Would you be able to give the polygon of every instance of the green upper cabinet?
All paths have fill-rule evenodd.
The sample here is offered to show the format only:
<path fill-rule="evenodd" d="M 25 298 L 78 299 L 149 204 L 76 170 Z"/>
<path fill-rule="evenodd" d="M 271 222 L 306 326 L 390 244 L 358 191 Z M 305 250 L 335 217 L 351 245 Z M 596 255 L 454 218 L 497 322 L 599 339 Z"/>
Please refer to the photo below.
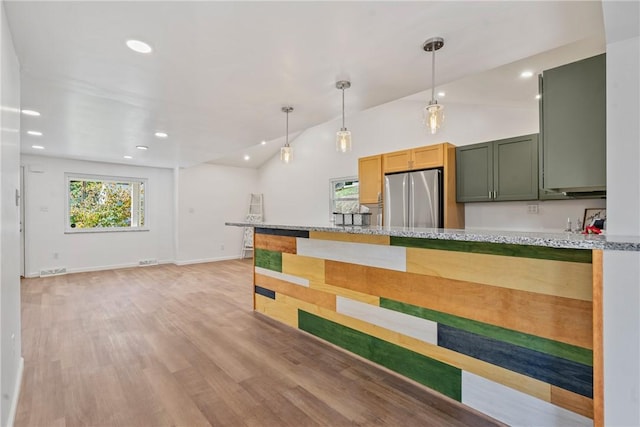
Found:
<path fill-rule="evenodd" d="M 541 119 L 540 124 L 542 143 L 542 189 L 557 191 L 597 191 L 606 189 L 606 68 L 605 53 L 543 72 L 541 83 Z"/>
<path fill-rule="evenodd" d="M 538 196 L 538 134 L 517 137 L 471 145 L 456 148 L 457 176 L 457 202 L 498 201 L 536 200 Z"/>

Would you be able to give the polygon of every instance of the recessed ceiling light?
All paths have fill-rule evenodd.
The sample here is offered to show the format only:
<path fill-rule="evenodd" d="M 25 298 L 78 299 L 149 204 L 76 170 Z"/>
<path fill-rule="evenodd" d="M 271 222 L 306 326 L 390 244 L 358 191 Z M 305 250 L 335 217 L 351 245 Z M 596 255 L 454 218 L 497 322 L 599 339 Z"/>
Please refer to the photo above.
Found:
<path fill-rule="evenodd" d="M 532 71 L 526 70 L 527 71 L 523 71 L 520 76 L 523 78 L 528 78 L 532 77 L 534 73 Z"/>
<path fill-rule="evenodd" d="M 244 155 L 244 160 L 246 161 L 250 160 L 250 156 L 248 155 Z"/>
<path fill-rule="evenodd" d="M 155 135 L 156 137 L 161 138 L 167 138 L 168 136 L 168 134 L 164 132 L 156 132 Z"/>
<path fill-rule="evenodd" d="M 139 145 L 135 147 L 138 149 L 141 150 L 148 150 L 148 146 L 140 145 Z"/>
<path fill-rule="evenodd" d="M 537 94 L 535 97 L 535 99 L 539 99 L 537 100 L 541 99 L 542 95 L 541 97 L 541 94 Z"/>
<path fill-rule="evenodd" d="M 38 111 L 26 109 L 22 109 L 24 110 L 21 110 L 22 114 L 30 116 L 39 116 L 41 115 Z"/>
<path fill-rule="evenodd" d="M 129 155 L 124 155 L 124 157 L 123 155 L 124 159 L 132 159 L 133 157 Z"/>
<path fill-rule="evenodd" d="M 46 147 L 39 145 L 32 145 L 32 148 L 34 149 L 41 150 L 42 150 Z"/>
<path fill-rule="evenodd" d="M 440 97 L 445 97 L 446 93 L 443 91 L 439 91 L 441 92 L 438 92 L 437 96 Z"/>
<path fill-rule="evenodd" d="M 261 143 L 261 145 L 266 145 L 267 142 L 264 140 L 262 140 Z"/>
<path fill-rule="evenodd" d="M 126 45 L 131 49 L 136 52 L 141 53 L 148 53 L 152 52 L 152 49 L 150 45 L 144 42 L 139 40 L 131 39 L 132 40 L 127 40 Z"/>
<path fill-rule="evenodd" d="M 34 131 L 30 130 L 31 131 L 27 131 L 27 134 L 34 136 L 42 136 L 43 134 L 43 133 L 38 131 Z"/>

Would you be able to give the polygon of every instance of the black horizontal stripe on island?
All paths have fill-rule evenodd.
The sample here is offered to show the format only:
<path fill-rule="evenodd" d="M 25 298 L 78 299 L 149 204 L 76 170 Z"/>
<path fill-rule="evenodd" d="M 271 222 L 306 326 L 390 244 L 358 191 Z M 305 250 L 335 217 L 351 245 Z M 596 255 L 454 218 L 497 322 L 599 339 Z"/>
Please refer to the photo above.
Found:
<path fill-rule="evenodd" d="M 438 324 L 438 346 L 484 361 L 581 395 L 593 399 L 593 368 L 576 362 L 490 338 L 445 325 Z"/>
<path fill-rule="evenodd" d="M 275 295 L 276 295 L 275 291 L 265 288 L 256 285 L 255 287 L 254 285 L 255 291 L 255 293 L 275 300 Z"/>
<path fill-rule="evenodd" d="M 442 250 L 493 255 L 561 261 L 584 263 L 592 263 L 592 250 L 588 249 L 559 248 L 543 246 L 514 244 L 510 243 L 499 243 L 453 240 L 419 238 L 390 236 L 390 246 L 401 246 L 415 248 Z"/>
<path fill-rule="evenodd" d="M 309 238 L 309 231 L 305 230 L 295 230 L 285 229 L 269 228 L 265 228 L 255 227 L 255 234 L 276 235 L 281 236 L 292 237 Z"/>

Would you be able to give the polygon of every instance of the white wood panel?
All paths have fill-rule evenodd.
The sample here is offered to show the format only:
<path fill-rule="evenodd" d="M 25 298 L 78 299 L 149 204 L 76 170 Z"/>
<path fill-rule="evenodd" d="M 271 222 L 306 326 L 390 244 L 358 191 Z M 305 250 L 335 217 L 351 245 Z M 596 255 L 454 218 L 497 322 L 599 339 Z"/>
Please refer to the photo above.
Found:
<path fill-rule="evenodd" d="M 337 296 L 336 301 L 336 311 L 339 313 L 403 334 L 431 344 L 437 345 L 437 323 L 384 308 L 349 299 L 341 296 Z"/>
<path fill-rule="evenodd" d="M 271 270 L 256 266 L 255 269 L 255 273 L 257 273 L 274 278 L 282 280 L 298 285 L 305 287 L 309 287 L 309 280 L 305 278 L 300 277 Z M 259 282 L 257 285 L 260 286 Z"/>
<path fill-rule="evenodd" d="M 592 427 L 594 423 L 591 419 L 539 399 L 468 372 L 462 371 L 462 403 L 508 424 L 514 426 L 557 427 L 587 426 Z"/>
<path fill-rule="evenodd" d="M 384 268 L 399 271 L 406 271 L 406 248 L 397 246 L 391 246 L 345 242 L 301 238 L 297 238 L 297 254 L 312 257 L 361 265 Z"/>

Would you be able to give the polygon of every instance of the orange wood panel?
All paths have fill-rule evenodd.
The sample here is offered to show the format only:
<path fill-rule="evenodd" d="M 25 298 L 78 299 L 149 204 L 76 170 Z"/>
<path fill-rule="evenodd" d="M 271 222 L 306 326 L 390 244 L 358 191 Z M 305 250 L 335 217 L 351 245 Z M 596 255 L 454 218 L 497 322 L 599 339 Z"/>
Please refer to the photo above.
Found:
<path fill-rule="evenodd" d="M 294 237 L 274 235 L 260 234 L 255 234 L 254 239 L 254 247 L 256 248 L 269 250 L 278 252 L 282 252 L 295 254 L 297 249 L 296 244 L 296 238 Z"/>
<path fill-rule="evenodd" d="M 566 390 L 552 385 L 551 388 L 551 403 L 553 404 L 577 413 L 589 418 L 593 419 L 594 415 L 594 401 L 589 398 Z"/>
<path fill-rule="evenodd" d="M 594 250 L 592 254 L 593 280 L 593 380 L 594 384 L 593 397 L 594 406 L 593 411 L 594 427 L 600 427 L 604 426 L 604 380 L 603 373 L 604 369 L 603 342 L 603 254 L 602 250 Z"/>
<path fill-rule="evenodd" d="M 359 198 L 360 204 L 373 204 L 378 202 L 378 197 L 382 192 L 382 155 L 376 155 L 358 159 Z"/>
<path fill-rule="evenodd" d="M 587 348 L 593 348 L 592 327 L 592 302 L 541 294 L 462 281 L 350 264 L 327 260 L 325 266 L 326 284 L 343 287 L 367 294 L 380 296 L 487 323 Z"/>
<path fill-rule="evenodd" d="M 309 231 L 309 238 L 313 239 L 339 241 L 345 242 L 390 245 L 390 236 L 386 235 L 371 235 L 361 234 L 341 233 L 329 232 Z"/>
<path fill-rule="evenodd" d="M 279 293 L 322 307 L 336 311 L 336 299 L 335 295 L 309 288 L 297 285 L 278 279 L 260 274 L 256 274 L 256 281 L 257 285 L 274 291 L 278 294 Z"/>

